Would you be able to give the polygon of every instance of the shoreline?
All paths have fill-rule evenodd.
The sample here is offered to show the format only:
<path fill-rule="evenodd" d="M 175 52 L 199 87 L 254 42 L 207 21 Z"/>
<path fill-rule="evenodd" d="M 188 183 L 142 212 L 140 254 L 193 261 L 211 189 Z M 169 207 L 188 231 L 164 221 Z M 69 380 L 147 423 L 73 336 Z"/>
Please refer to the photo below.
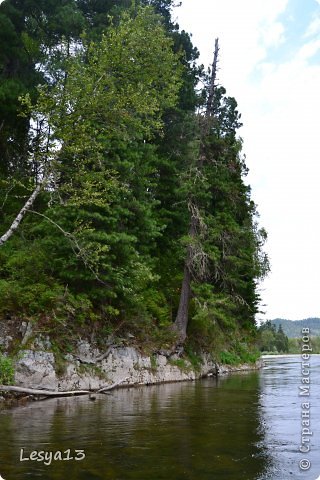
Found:
<path fill-rule="evenodd" d="M 130 388 L 198 380 L 202 378 L 213 377 L 220 377 L 235 373 L 243 373 L 261 369 L 263 365 L 261 357 L 253 364 L 225 365 L 217 364 L 206 353 L 201 356 L 202 363 L 195 368 L 188 360 L 180 357 L 168 358 L 160 354 L 155 354 L 151 356 L 142 355 L 139 351 L 132 347 L 112 348 L 107 357 L 97 364 L 89 363 L 85 364 L 69 354 L 63 374 L 57 375 L 57 366 L 54 356 L 51 352 L 24 350 L 20 353 L 21 358 L 16 362 L 16 369 L 14 386 L 37 391 L 36 396 L 29 392 L 23 393 L 0 392 L 0 406 L 5 408 L 23 405 L 27 402 L 49 398 L 56 398 L 65 392 L 69 392 L 68 396 L 78 396 L 77 391 L 86 390 L 83 394 L 96 395 L 101 388 L 107 390 L 115 388 Z M 40 395 L 41 390 L 52 391 L 51 396 Z M 90 356 L 86 356 L 86 361 L 90 362 Z"/>

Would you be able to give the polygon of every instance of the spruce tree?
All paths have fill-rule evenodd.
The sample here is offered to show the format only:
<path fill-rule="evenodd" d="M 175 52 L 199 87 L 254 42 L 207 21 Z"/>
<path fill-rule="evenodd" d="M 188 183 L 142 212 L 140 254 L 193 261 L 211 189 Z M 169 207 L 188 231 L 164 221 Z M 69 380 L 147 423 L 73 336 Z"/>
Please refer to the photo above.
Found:
<path fill-rule="evenodd" d="M 216 74 L 219 47 L 216 39 L 213 64 L 205 91 L 206 103 L 205 111 L 198 113 L 197 120 L 199 125 L 198 146 L 195 156 L 182 180 L 182 184 L 186 194 L 186 201 L 189 212 L 189 235 L 183 239 L 186 246 L 186 254 L 180 299 L 175 325 L 181 341 L 185 340 L 190 313 L 190 305 L 192 299 L 194 324 L 198 322 L 207 324 L 207 331 L 217 324 L 223 329 L 254 328 L 256 314 L 258 310 L 259 298 L 257 291 L 257 282 L 268 271 L 268 263 L 261 249 L 265 239 L 265 232 L 256 226 L 255 215 L 255 206 L 250 197 L 250 190 L 244 183 L 246 168 L 241 152 L 241 140 L 237 138 L 237 131 L 241 125 L 236 100 L 225 95 L 225 89 L 216 85 Z"/>

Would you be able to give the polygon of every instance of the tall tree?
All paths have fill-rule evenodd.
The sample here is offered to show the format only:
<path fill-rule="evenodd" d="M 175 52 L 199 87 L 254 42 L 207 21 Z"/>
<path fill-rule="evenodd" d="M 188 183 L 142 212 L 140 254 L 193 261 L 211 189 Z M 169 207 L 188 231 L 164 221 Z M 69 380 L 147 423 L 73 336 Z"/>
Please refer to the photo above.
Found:
<path fill-rule="evenodd" d="M 0 313 L 47 318 L 67 326 L 77 318 L 130 324 L 130 331 L 157 331 L 157 327 L 166 329 L 176 318 L 175 327 L 183 341 L 187 332 L 205 342 L 217 324 L 227 332 L 252 327 L 258 305 L 257 282 L 267 265 L 261 249 L 265 235 L 255 222 L 255 206 L 250 197 L 250 189 L 242 182 L 246 169 L 237 132 L 241 124 L 236 102 L 215 80 L 218 55 L 218 42 L 211 72 L 207 77 L 196 63 L 198 52 L 187 33 L 179 29 L 170 16 L 175 0 L 75 0 L 39 1 L 5 0 L 0 6 L 0 21 L 12 40 L 0 54 L 3 95 L 8 101 L 0 106 L 0 147 L 4 153 L 0 174 L 0 188 L 4 191 L 0 205 Z M 199 77 L 207 85 L 203 92 L 198 92 Z M 24 118 L 19 97 L 24 99 Z"/>
<path fill-rule="evenodd" d="M 206 255 L 199 249 L 195 250 L 195 240 L 198 234 L 201 235 L 201 231 L 205 228 L 197 203 L 197 199 L 193 197 L 191 191 L 191 195 L 188 201 L 188 209 L 190 213 L 189 244 L 187 247 L 187 253 L 185 262 L 181 292 L 178 310 L 175 322 L 175 327 L 179 333 L 182 342 L 186 336 L 189 313 L 189 306 L 191 291 L 191 283 L 193 274 L 195 274 L 195 261 L 200 267 L 197 274 L 204 279 L 206 276 Z M 219 50 L 218 39 L 216 39 L 215 44 L 214 56 L 208 93 L 205 113 L 200 123 L 200 138 L 198 158 L 194 167 L 194 174 L 201 176 L 206 153 L 206 142 L 210 131 L 210 127 L 214 113 L 214 98 L 218 56 Z"/>
<path fill-rule="evenodd" d="M 218 40 L 216 40 L 212 67 L 205 90 L 206 104 L 205 110 L 197 116 L 199 126 L 198 145 L 194 158 L 182 180 L 186 194 L 186 200 L 190 216 L 188 235 L 182 240 L 186 246 L 186 253 L 180 299 L 174 326 L 178 332 L 181 341 L 185 340 L 190 314 L 190 303 L 193 298 L 193 318 L 212 326 L 218 322 L 222 327 L 237 328 L 245 327 L 250 329 L 254 324 L 254 316 L 257 311 L 259 300 L 257 292 L 257 281 L 268 271 L 268 262 L 261 249 L 265 239 L 265 232 L 257 227 L 255 220 L 255 206 L 250 197 L 250 190 L 244 183 L 243 178 L 247 170 L 241 154 L 241 140 L 237 138 L 237 130 L 241 125 L 236 100 L 225 96 L 225 89 L 216 85 L 216 76 L 219 47 Z"/>
<path fill-rule="evenodd" d="M 149 251 L 160 230 L 153 216 L 154 149 L 150 142 L 153 135 L 162 128 L 162 113 L 176 102 L 180 85 L 181 70 L 179 56 L 172 52 L 172 42 L 167 36 L 159 17 L 148 7 L 138 9 L 134 18 L 125 12 L 117 25 L 110 26 L 100 42 L 89 45 L 85 52 L 80 52 L 68 61 L 68 75 L 53 86 L 40 88 L 37 105 L 34 109 L 29 97 L 25 96 L 25 103 L 32 112 L 33 124 L 41 125 L 41 134 L 32 160 L 39 163 L 39 178 L 34 178 L 35 188 L 28 202 L 2 238 L 2 243 L 7 240 L 21 221 L 21 216 L 30 210 L 36 196 L 42 194 L 38 203 L 40 210 L 32 209 L 32 214 L 42 218 L 41 226 L 37 226 L 30 235 L 38 240 L 43 237 L 43 249 L 49 240 L 52 256 L 51 271 L 75 289 L 92 290 L 98 279 L 107 287 L 94 295 L 107 298 L 109 289 L 112 295 L 134 298 L 134 293 L 145 277 L 151 276 Z M 64 232 L 66 242 L 52 241 L 55 236 Z M 54 268 L 55 253 L 58 260 L 59 268 Z M 80 268 L 79 261 L 86 264 L 90 269 Z M 72 256 L 72 247 L 79 258 Z M 44 201 L 50 208 L 45 208 Z"/>

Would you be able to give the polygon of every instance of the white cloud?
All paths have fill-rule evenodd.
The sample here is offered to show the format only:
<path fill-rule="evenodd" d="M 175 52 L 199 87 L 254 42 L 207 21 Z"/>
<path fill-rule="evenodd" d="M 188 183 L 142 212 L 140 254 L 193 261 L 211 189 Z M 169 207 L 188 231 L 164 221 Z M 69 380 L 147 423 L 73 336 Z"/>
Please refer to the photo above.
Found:
<path fill-rule="evenodd" d="M 276 22 L 270 25 L 269 22 L 262 33 L 262 42 L 265 47 L 277 46 L 284 42 L 285 38 L 284 39 L 284 34 L 285 30 L 283 25 L 279 22 Z"/>
<path fill-rule="evenodd" d="M 249 76 L 253 68 L 265 58 L 269 46 L 278 44 L 283 38 L 284 27 L 277 20 L 278 16 L 283 13 L 289 0 L 242 0 L 241 2 L 232 0 L 196 0 L 184 0 L 183 7 L 176 9 L 180 26 L 193 34 L 193 42 L 199 49 L 201 53 L 201 60 L 206 66 L 212 62 L 214 39 L 219 36 L 221 49 L 220 66 L 220 80 L 229 92 L 236 92 L 239 86 L 245 83 L 245 79 Z"/>
<path fill-rule="evenodd" d="M 307 38 L 312 36 L 320 34 L 320 16 L 319 14 L 315 16 L 314 16 L 313 20 L 312 20 L 307 29 L 305 33 L 305 37 Z M 319 4 L 320 4 L 320 0 L 319 0 Z"/>
<path fill-rule="evenodd" d="M 306 43 L 300 48 L 297 54 L 298 59 L 305 60 L 307 60 L 311 58 L 319 51 L 320 47 L 320 38 Z"/>
<path fill-rule="evenodd" d="M 320 66 L 310 65 L 306 62 L 308 55 L 301 54 L 296 56 L 289 62 L 278 66 L 270 64 L 265 65 L 262 80 L 251 87 L 243 101 L 245 108 L 244 148 L 247 154 L 247 162 L 250 168 L 249 182 L 253 185 L 253 194 L 261 215 L 261 222 L 269 232 L 268 250 L 271 258 L 272 273 L 263 286 L 263 298 L 267 306 L 267 317 L 302 318 L 319 315 L 319 288 L 320 252 L 318 247 L 320 231 L 320 227 L 317 221 L 319 200 L 319 177 L 320 173 L 318 133 L 320 129 L 318 88 L 320 77 Z"/>
<path fill-rule="evenodd" d="M 320 77 L 320 67 L 309 65 L 298 56 L 292 61 L 266 70 L 262 81 L 251 89 L 251 97 L 243 100 L 246 106 L 244 137 L 245 141 L 244 147 L 247 154 L 247 162 L 251 170 L 249 180 L 253 187 L 254 198 L 262 215 L 261 222 L 269 232 L 268 250 L 271 258 L 272 273 L 264 285 L 263 299 L 268 304 L 267 317 L 302 318 L 319 314 L 320 256 L 318 245 L 319 241 L 320 229 L 317 221 L 319 200 L 318 196 L 319 158 L 318 133 L 320 129 L 320 121 L 317 113 L 320 108 L 320 99 L 317 94 Z"/>
<path fill-rule="evenodd" d="M 202 61 L 209 65 L 211 60 L 214 38 L 219 35 L 221 46 L 221 58 L 219 79 L 229 93 L 237 99 L 245 126 L 240 132 L 244 139 L 244 147 L 250 172 L 248 180 L 252 187 L 253 197 L 261 214 L 261 223 L 270 232 L 267 248 L 271 258 L 272 273 L 262 286 L 263 302 L 269 304 L 266 308 L 267 319 L 280 316 L 293 319 L 319 315 L 320 265 L 320 251 L 318 246 L 320 234 L 320 225 L 318 220 L 320 167 L 318 138 L 320 129 L 320 98 L 318 94 L 320 79 L 320 66 L 307 63 L 320 50 L 320 39 L 312 37 L 318 33 L 318 24 L 315 20 L 305 27 L 307 42 L 298 46 L 295 56 L 281 63 L 281 48 L 286 30 L 295 26 L 294 22 L 279 23 L 279 15 L 284 12 L 288 4 L 288 0 L 243 0 L 239 3 L 232 0 L 198 0 L 194 6 L 192 0 L 185 0 L 184 9 L 179 17 L 181 26 L 194 34 L 193 40 L 203 54 Z M 272 61 L 268 47 L 279 47 L 277 61 Z M 287 58 L 285 44 L 282 58 Z M 290 19 L 290 7 L 285 16 Z"/>

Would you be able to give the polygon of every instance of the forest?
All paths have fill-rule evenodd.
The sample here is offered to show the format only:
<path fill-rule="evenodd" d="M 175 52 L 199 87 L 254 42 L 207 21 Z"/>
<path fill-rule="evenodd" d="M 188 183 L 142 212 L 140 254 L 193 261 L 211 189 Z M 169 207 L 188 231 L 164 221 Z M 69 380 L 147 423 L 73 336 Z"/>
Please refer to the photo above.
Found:
<path fill-rule="evenodd" d="M 300 338 L 303 336 L 302 333 L 303 328 L 309 328 L 312 336 L 320 336 L 320 318 L 308 318 L 301 320 L 290 320 L 278 318 L 271 320 L 271 324 L 278 328 L 280 324 L 283 329 L 285 334 L 290 338 Z"/>
<path fill-rule="evenodd" d="M 0 321 L 31 321 L 37 331 L 49 334 L 63 351 L 72 347 L 72 339 L 80 335 L 98 339 L 111 336 L 128 339 L 144 348 L 158 349 L 181 343 L 189 352 L 208 351 L 225 361 L 246 360 L 255 353 L 257 334 L 255 318 L 260 309 L 259 282 L 268 273 L 269 263 L 263 247 L 267 234 L 258 224 L 257 209 L 245 180 L 247 169 L 240 136 L 241 118 L 236 101 L 217 80 L 220 44 L 212 39 L 213 63 L 208 69 L 197 63 L 199 53 L 190 36 L 173 21 L 174 0 L 3 0 L 0 10 Z"/>
<path fill-rule="evenodd" d="M 297 354 L 301 355 L 303 343 L 303 329 L 309 330 L 310 344 L 313 354 L 320 354 L 320 341 L 319 330 L 320 319 L 316 318 L 309 318 L 302 320 L 292 320 L 280 319 L 268 320 L 264 323 L 262 323 L 258 329 L 258 341 L 257 343 L 261 352 L 265 354 Z"/>

